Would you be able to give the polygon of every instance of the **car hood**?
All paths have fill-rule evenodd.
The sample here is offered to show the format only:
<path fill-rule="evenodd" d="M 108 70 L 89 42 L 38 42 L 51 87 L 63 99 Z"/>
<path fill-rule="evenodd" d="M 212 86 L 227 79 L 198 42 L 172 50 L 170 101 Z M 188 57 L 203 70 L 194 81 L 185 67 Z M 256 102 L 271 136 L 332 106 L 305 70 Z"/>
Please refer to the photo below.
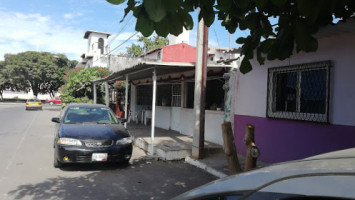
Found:
<path fill-rule="evenodd" d="M 121 125 L 119 124 L 62 124 L 59 130 L 59 135 L 60 137 L 64 137 L 80 139 L 111 139 L 116 140 L 130 136 L 126 129 Z"/>
<path fill-rule="evenodd" d="M 230 176 L 214 181 L 176 197 L 172 200 L 191 199 L 197 198 L 199 197 L 210 194 L 234 192 L 239 191 L 253 191 L 258 190 L 271 183 L 274 182 L 291 177 L 298 176 L 308 176 L 318 174 L 344 174 L 348 173 L 355 174 L 355 159 L 353 154 L 351 158 L 346 156 L 327 157 L 332 154 L 324 154 L 324 156 L 312 157 L 307 159 L 275 164 L 268 167 L 261 168 Z"/>

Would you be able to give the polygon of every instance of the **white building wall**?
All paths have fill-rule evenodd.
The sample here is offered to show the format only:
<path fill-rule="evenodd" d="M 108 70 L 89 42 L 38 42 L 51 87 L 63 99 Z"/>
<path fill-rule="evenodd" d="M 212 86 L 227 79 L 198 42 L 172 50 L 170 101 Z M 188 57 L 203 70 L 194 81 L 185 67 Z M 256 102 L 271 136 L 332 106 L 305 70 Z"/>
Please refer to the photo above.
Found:
<path fill-rule="evenodd" d="M 188 136 L 192 136 L 193 135 L 194 121 L 194 114 L 193 109 L 191 109 L 181 108 L 180 119 L 180 133 Z"/>
<path fill-rule="evenodd" d="M 162 50 L 157 50 L 159 51 L 156 51 L 147 55 L 144 55 L 145 60 L 146 59 L 153 60 L 157 61 L 155 60 L 161 60 Z"/>
<path fill-rule="evenodd" d="M 107 41 L 108 38 L 106 34 L 102 34 L 93 32 L 89 34 L 88 41 L 88 50 L 86 54 L 89 55 L 93 56 L 88 62 L 86 66 L 90 66 L 91 67 L 95 66 L 102 67 L 107 67 L 107 62 L 102 61 L 101 56 L 107 53 L 108 48 L 106 48 L 107 44 L 108 44 Z M 104 51 L 102 55 L 101 53 L 101 49 L 98 48 L 98 42 L 99 38 L 102 38 L 104 41 Z"/>
<path fill-rule="evenodd" d="M 157 127 L 165 129 L 170 130 L 171 112 L 171 107 L 161 106 L 156 106 L 156 122 L 155 122 Z"/>
<path fill-rule="evenodd" d="M 320 61 L 331 60 L 333 65 L 334 65 L 331 70 L 330 111 L 330 123 L 340 125 L 355 125 L 355 113 L 353 108 L 355 107 L 355 65 L 355 35 L 350 33 L 341 34 L 325 37 L 323 37 L 318 40 L 319 44 L 318 51 L 311 53 L 301 53 L 293 56 L 289 59 L 282 61 L 278 61 L 266 62 L 264 66 L 259 66 L 257 61 L 252 61 L 253 70 L 245 75 L 241 74 L 237 74 L 237 83 L 234 89 L 236 93 L 235 98 L 235 114 L 260 117 L 266 117 L 267 87 L 268 67 L 274 67 L 308 63 Z"/>

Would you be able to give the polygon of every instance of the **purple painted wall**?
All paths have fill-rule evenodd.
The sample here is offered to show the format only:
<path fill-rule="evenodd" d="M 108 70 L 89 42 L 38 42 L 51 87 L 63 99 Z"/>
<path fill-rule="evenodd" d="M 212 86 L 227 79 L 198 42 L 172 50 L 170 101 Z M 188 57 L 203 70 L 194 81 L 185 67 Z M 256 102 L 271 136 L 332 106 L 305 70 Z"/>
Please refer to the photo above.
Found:
<path fill-rule="evenodd" d="M 281 120 L 239 115 L 235 115 L 234 119 L 235 141 L 238 153 L 245 154 L 245 146 L 243 142 L 243 138 L 245 133 L 245 126 L 248 124 L 254 125 L 255 129 L 255 141 L 261 152 L 259 160 L 270 163 L 299 159 L 331 151 L 355 147 L 355 126 L 329 125 L 325 124 L 287 120 Z"/>

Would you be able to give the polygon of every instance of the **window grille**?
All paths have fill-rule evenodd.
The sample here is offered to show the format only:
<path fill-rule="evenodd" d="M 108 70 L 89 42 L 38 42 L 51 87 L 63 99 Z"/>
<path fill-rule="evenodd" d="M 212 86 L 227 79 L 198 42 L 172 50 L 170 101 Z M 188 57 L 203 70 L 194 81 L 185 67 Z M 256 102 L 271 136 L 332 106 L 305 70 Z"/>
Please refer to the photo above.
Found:
<path fill-rule="evenodd" d="M 181 107 L 181 84 L 172 84 L 172 107 Z"/>
<path fill-rule="evenodd" d="M 312 63 L 273 68 L 270 68 L 268 72 L 268 82 L 267 117 L 300 120 L 318 122 L 329 122 L 329 81 L 330 61 L 326 61 L 322 62 Z"/>

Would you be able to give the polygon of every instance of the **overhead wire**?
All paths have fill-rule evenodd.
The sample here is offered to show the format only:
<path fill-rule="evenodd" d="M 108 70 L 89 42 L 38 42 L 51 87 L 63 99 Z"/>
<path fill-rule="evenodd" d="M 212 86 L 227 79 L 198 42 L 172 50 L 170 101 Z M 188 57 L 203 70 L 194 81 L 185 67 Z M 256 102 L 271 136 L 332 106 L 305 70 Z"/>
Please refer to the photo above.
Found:
<path fill-rule="evenodd" d="M 126 22 L 121 28 L 116 35 L 112 38 L 110 40 L 106 46 L 107 46 L 113 43 L 122 32 L 129 23 L 131 21 L 133 14 L 132 16 L 131 14 L 129 18 Z"/>

